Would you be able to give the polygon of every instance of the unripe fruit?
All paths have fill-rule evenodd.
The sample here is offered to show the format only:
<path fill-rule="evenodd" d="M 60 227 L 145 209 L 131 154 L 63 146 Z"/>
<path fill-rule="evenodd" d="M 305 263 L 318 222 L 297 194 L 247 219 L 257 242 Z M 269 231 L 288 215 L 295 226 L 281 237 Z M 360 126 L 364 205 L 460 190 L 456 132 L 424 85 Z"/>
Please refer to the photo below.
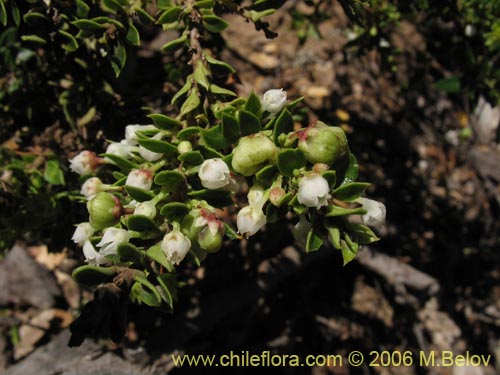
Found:
<path fill-rule="evenodd" d="M 314 126 L 307 128 L 301 136 L 298 145 L 299 149 L 304 153 L 306 160 L 312 163 L 324 163 L 330 165 L 347 154 L 348 152 L 348 142 L 344 131 L 339 127 L 334 127 L 328 126 L 322 122 L 318 121 Z"/>
<path fill-rule="evenodd" d="M 96 229 L 99 230 L 116 225 L 120 219 L 122 209 L 120 203 L 117 198 L 110 194 L 105 192 L 100 192 L 88 202 L 87 206 L 90 217 L 89 223 Z"/>
<path fill-rule="evenodd" d="M 277 148 L 273 142 L 263 133 L 259 133 L 241 138 L 237 147 L 233 150 L 232 166 L 235 171 L 240 174 L 246 176 L 251 176 L 267 164 L 271 160 L 275 158 Z"/>

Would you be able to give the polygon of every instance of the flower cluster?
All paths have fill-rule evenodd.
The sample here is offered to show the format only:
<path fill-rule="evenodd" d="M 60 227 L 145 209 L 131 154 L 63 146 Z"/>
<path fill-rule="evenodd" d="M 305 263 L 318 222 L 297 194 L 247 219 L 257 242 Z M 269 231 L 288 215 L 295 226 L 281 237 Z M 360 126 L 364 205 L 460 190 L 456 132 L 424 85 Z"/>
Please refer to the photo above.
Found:
<path fill-rule="evenodd" d="M 166 289 L 160 296 L 168 302 L 174 283 L 164 281 L 187 259 L 199 265 L 208 254 L 219 252 L 226 240 L 246 238 L 254 235 L 267 224 L 286 219 L 290 212 L 298 219 L 292 231 L 297 243 L 307 251 L 316 251 L 327 240 L 343 254 L 345 263 L 352 259 L 360 245 L 371 243 L 378 239 L 370 227 L 379 228 L 385 220 L 385 207 L 380 203 L 361 197 L 369 184 L 357 182 L 357 162 L 349 147 L 343 128 L 328 125 L 319 121 L 299 130 L 291 114 L 292 104 L 287 109 L 286 92 L 282 90 L 268 90 L 260 100 L 253 94 L 246 100 L 240 99 L 225 105 L 215 115 L 218 123 L 192 126 L 185 120 L 157 114 L 151 115 L 154 125 L 127 125 L 124 140 L 109 144 L 105 154 L 99 156 L 89 151 L 84 151 L 71 159 L 71 169 L 86 178 L 80 191 L 87 201 L 89 220 L 77 226 L 72 240 L 83 246 L 83 253 L 89 266 L 120 265 L 144 270 L 154 288 Z M 157 294 L 141 278 L 131 290 L 135 299 L 153 305 L 157 304 Z M 104 183 L 101 179 L 107 166 L 114 168 L 115 183 Z M 222 221 L 237 206 L 236 223 Z"/>

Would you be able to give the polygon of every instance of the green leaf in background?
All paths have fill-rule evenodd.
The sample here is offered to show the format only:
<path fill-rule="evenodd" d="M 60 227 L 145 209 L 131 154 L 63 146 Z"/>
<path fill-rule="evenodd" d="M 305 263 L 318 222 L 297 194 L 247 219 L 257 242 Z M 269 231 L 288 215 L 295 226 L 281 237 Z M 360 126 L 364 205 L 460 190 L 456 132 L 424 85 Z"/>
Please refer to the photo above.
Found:
<path fill-rule="evenodd" d="M 116 267 L 104 267 L 85 265 L 77 268 L 72 272 L 72 276 L 78 283 L 91 286 L 96 285 L 112 280 L 116 273 Z"/>
<path fill-rule="evenodd" d="M 168 130 L 173 130 L 178 128 L 181 126 L 181 122 L 171 117 L 161 114 L 151 114 L 146 117 L 148 117 L 152 119 L 155 126 L 161 129 Z"/>
<path fill-rule="evenodd" d="M 119 76 L 126 62 L 126 50 L 123 44 L 119 43 L 113 48 L 113 53 L 111 57 L 111 64 L 117 78 Z"/>
<path fill-rule="evenodd" d="M 228 23 L 224 20 L 221 18 L 214 15 L 205 15 L 202 19 L 202 23 L 205 29 L 213 33 L 218 33 L 222 31 L 226 28 L 228 27 Z"/>
<path fill-rule="evenodd" d="M 210 72 L 207 68 L 202 60 L 197 60 L 195 64 L 193 75 L 194 82 L 195 81 L 205 89 L 208 90 L 210 85 L 208 78 L 209 75 L 210 77 Z"/>
<path fill-rule="evenodd" d="M 434 85 L 436 89 L 445 91 L 451 93 L 455 93 L 460 91 L 461 87 L 460 78 L 456 76 L 453 77 L 445 78 L 439 80 L 434 83 Z"/>
<path fill-rule="evenodd" d="M 335 186 L 336 182 L 336 171 L 332 170 L 327 170 L 322 173 L 322 177 L 326 179 L 330 187 Z"/>
<path fill-rule="evenodd" d="M 251 112 L 242 109 L 238 113 L 238 120 L 242 136 L 246 136 L 251 134 L 255 134 L 261 130 L 261 124 L 259 119 Z"/>
<path fill-rule="evenodd" d="M 182 218 L 189 213 L 189 208 L 186 204 L 179 202 L 171 202 L 164 205 L 160 210 L 160 214 L 166 217 L 169 222 L 179 221 Z"/>
<path fill-rule="evenodd" d="M 169 8 L 163 12 L 160 16 L 157 21 L 157 23 L 163 24 L 170 23 L 177 21 L 180 14 L 182 10 L 182 7 L 178 6 L 174 6 Z"/>
<path fill-rule="evenodd" d="M 123 10 L 123 6 L 121 5 L 119 1 L 115 0 L 101 0 L 101 7 L 106 11 L 114 14 L 122 10 Z"/>
<path fill-rule="evenodd" d="M 349 157 L 348 165 L 344 173 L 343 178 L 341 185 L 341 186 L 353 182 L 358 178 L 358 174 L 359 166 L 356 157 L 351 153 L 350 152 Z"/>
<path fill-rule="evenodd" d="M 259 116 L 261 109 L 261 104 L 260 99 L 256 96 L 254 92 L 252 91 L 245 103 L 244 109 L 249 112 L 253 113 L 254 115 Z"/>
<path fill-rule="evenodd" d="M 286 109 L 284 109 L 281 113 L 279 117 L 277 119 L 274 126 L 273 139 L 275 143 L 276 143 L 280 134 L 287 134 L 293 131 L 294 123 L 293 118 L 290 112 Z"/>
<path fill-rule="evenodd" d="M 131 21 L 129 25 L 128 31 L 126 35 L 126 38 L 128 42 L 132 45 L 136 46 L 140 46 L 141 42 L 140 37 L 140 35 L 137 29 Z"/>
<path fill-rule="evenodd" d="M 372 230 L 368 227 L 364 225 L 356 223 L 346 223 L 346 229 L 349 233 L 354 242 L 358 243 L 360 245 L 367 245 L 380 240 Z"/>
<path fill-rule="evenodd" d="M 344 262 L 343 263 L 344 266 L 353 260 L 357 254 L 359 247 L 359 245 L 351 240 L 348 234 L 344 233 L 344 240 L 341 240 L 340 245 L 341 245 L 341 249 Z"/>
<path fill-rule="evenodd" d="M 210 84 L 209 89 L 210 92 L 217 95 L 234 96 L 238 96 L 233 91 L 226 89 L 214 84 Z"/>
<path fill-rule="evenodd" d="M 333 196 L 338 200 L 350 202 L 355 200 L 361 196 L 369 185 L 369 183 L 353 182 L 341 186 L 333 191 Z"/>
<path fill-rule="evenodd" d="M 207 129 L 201 129 L 201 137 L 205 145 L 216 150 L 225 148 L 229 146 L 228 140 L 224 136 L 223 132 L 221 129 L 221 125 L 217 125 Z"/>
<path fill-rule="evenodd" d="M 127 169 L 139 168 L 139 165 L 121 157 L 113 154 L 104 154 L 100 155 L 103 156 L 111 160 L 113 163 L 122 168 Z"/>
<path fill-rule="evenodd" d="M 239 124 L 235 117 L 227 113 L 223 113 L 222 116 L 221 127 L 223 136 L 226 138 L 229 143 L 235 143 L 239 139 L 240 135 L 240 131 Z"/>
<path fill-rule="evenodd" d="M 75 37 L 69 33 L 63 30 L 58 30 L 59 34 L 65 38 L 67 42 L 67 43 L 62 44 L 62 48 L 69 52 L 73 52 L 77 50 L 79 46 L 77 41 Z"/>
<path fill-rule="evenodd" d="M 316 251 L 321 248 L 322 244 L 323 246 L 323 241 L 320 236 L 315 233 L 313 228 L 308 233 L 307 239 L 306 241 L 306 245 L 305 249 L 307 253 L 311 252 Z"/>
<path fill-rule="evenodd" d="M 47 41 L 39 36 L 35 35 L 22 35 L 21 38 L 22 41 L 31 42 L 39 44 L 46 44 L 47 42 Z"/>
<path fill-rule="evenodd" d="M 134 9 L 141 23 L 145 25 L 153 24 L 155 20 L 154 19 L 151 15 L 144 10 L 138 6 L 137 5 Z"/>
<path fill-rule="evenodd" d="M 87 19 L 81 19 L 79 20 L 73 21 L 72 24 L 78 28 L 83 31 L 94 32 L 101 32 L 105 30 L 106 30 L 106 26 L 98 23 L 94 21 Z"/>
<path fill-rule="evenodd" d="M 332 244 L 335 249 L 341 250 L 340 235 L 340 229 L 335 225 L 329 225 L 325 223 L 325 227 L 327 228 L 329 234 L 329 238 Z"/>
<path fill-rule="evenodd" d="M 184 33 L 179 37 L 167 43 L 160 48 L 164 52 L 171 52 L 176 50 L 184 46 L 188 38 L 188 34 Z"/>
<path fill-rule="evenodd" d="M 2 0 L 0 0 L 0 21 L 3 26 L 6 26 L 7 24 L 7 13 L 5 8 L 4 1 Z"/>
<path fill-rule="evenodd" d="M 181 115 L 184 116 L 199 108 L 200 104 L 201 104 L 198 89 L 197 91 L 196 87 L 192 87 L 192 88 L 188 96 L 182 106 L 180 110 Z"/>
<path fill-rule="evenodd" d="M 77 0 L 75 1 L 76 5 L 76 14 L 78 18 L 85 18 L 87 17 L 90 10 L 90 7 L 86 4 L 84 0 Z"/>
<path fill-rule="evenodd" d="M 55 160 L 48 160 L 45 166 L 44 177 L 44 178 L 49 184 L 56 185 L 63 185 L 65 184 L 64 175 L 61 169 L 60 168 L 59 162 Z"/>
<path fill-rule="evenodd" d="M 154 194 L 152 192 L 139 188 L 133 186 L 125 185 L 125 189 L 128 194 L 134 199 L 139 202 L 150 201 L 153 197 L 154 199 Z"/>
<path fill-rule="evenodd" d="M 16 0 L 10 0 L 11 10 L 11 14 L 14 21 L 17 27 L 19 27 L 21 18 L 20 13 Z"/>
<path fill-rule="evenodd" d="M 293 177 L 293 171 L 296 169 L 300 169 L 306 165 L 306 161 L 305 157 L 302 152 L 298 149 L 283 149 L 278 152 L 277 161 L 277 166 L 279 171 L 284 175 L 289 177 Z"/>
<path fill-rule="evenodd" d="M 171 192 L 177 190 L 182 183 L 183 185 L 185 178 L 183 174 L 177 171 L 160 171 L 154 178 L 155 184 L 160 185 L 165 185 L 164 188 L 167 192 Z"/>

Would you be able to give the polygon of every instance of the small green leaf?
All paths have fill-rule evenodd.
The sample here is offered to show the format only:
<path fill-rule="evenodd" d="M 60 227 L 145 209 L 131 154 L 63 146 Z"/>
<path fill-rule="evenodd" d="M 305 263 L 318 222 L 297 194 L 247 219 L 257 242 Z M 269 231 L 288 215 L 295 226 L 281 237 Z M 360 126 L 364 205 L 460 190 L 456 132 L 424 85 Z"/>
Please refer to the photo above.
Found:
<path fill-rule="evenodd" d="M 345 208 L 334 205 L 330 205 L 327 210 L 326 217 L 336 217 L 340 216 L 357 215 L 363 215 L 367 213 L 368 212 L 361 207 L 355 208 Z"/>
<path fill-rule="evenodd" d="M 46 44 L 47 42 L 46 40 L 36 35 L 22 35 L 21 38 L 22 41 L 31 42 L 41 44 Z M 1 0 L 0 0 L 0 4 L 1 2 Z"/>
<path fill-rule="evenodd" d="M 152 119 L 155 126 L 161 129 L 168 130 L 173 130 L 178 128 L 181 126 L 181 122 L 171 117 L 161 114 L 151 114 L 147 116 Z"/>
<path fill-rule="evenodd" d="M 206 200 L 210 204 L 216 207 L 223 207 L 228 206 L 233 204 L 231 197 L 232 196 L 231 192 L 223 190 L 218 190 L 220 189 L 215 190 L 203 189 L 205 190 L 193 191 L 189 192 L 188 195 L 189 197 L 201 200 Z"/>
<path fill-rule="evenodd" d="M 261 108 L 261 104 L 260 99 L 254 94 L 253 90 L 246 101 L 244 108 L 245 110 L 252 113 L 257 116 L 260 114 Z"/>
<path fill-rule="evenodd" d="M 127 177 L 128 176 L 118 171 L 114 171 L 113 170 L 112 175 L 116 180 L 119 180 Z"/>
<path fill-rule="evenodd" d="M 338 200 L 350 202 L 355 200 L 361 196 L 369 185 L 369 183 L 353 182 L 341 186 L 333 191 L 333 196 Z"/>
<path fill-rule="evenodd" d="M 190 93 L 181 107 L 180 111 L 181 115 L 185 116 L 186 115 L 199 108 L 201 103 L 200 100 L 199 93 L 196 87 L 192 87 Z"/>
<path fill-rule="evenodd" d="M 266 219 L 268 223 L 273 223 L 278 221 L 284 218 L 288 212 L 289 211 L 287 206 L 281 206 L 279 207 L 272 204 L 268 204 L 266 210 Z"/>
<path fill-rule="evenodd" d="M 346 229 L 349 233 L 353 240 L 355 242 L 361 245 L 367 245 L 380 240 L 372 230 L 368 227 L 364 225 L 356 223 L 346 223 Z"/>
<path fill-rule="evenodd" d="M 128 31 L 126 35 L 126 38 L 128 42 L 132 45 L 136 46 L 140 46 L 141 42 L 140 37 L 140 35 L 137 29 L 131 21 L 129 25 Z"/>
<path fill-rule="evenodd" d="M 113 48 L 113 53 L 111 57 L 111 64 L 117 78 L 119 76 L 126 62 L 126 50 L 123 44 L 119 43 Z"/>
<path fill-rule="evenodd" d="M 264 10 L 259 12 L 254 10 L 251 10 L 250 13 L 250 17 L 251 19 L 254 23 L 259 21 L 262 18 L 266 16 L 271 15 L 276 12 L 276 9 L 266 9 Z"/>
<path fill-rule="evenodd" d="M 194 6 L 200 9 L 205 9 L 203 8 L 209 9 L 214 7 L 215 3 L 215 1 L 213 0 L 201 0 L 195 2 Z"/>
<path fill-rule="evenodd" d="M 162 46 L 161 49 L 164 52 L 169 52 L 174 51 L 180 48 L 184 45 L 188 38 L 188 35 L 184 32 L 180 37 L 169 42 Z"/>
<path fill-rule="evenodd" d="M 227 113 L 223 113 L 222 116 L 221 127 L 224 138 L 230 143 L 235 143 L 239 139 L 240 135 L 240 131 L 238 122 L 235 117 Z"/>
<path fill-rule="evenodd" d="M 228 23 L 224 20 L 221 18 L 214 15 L 205 15 L 204 17 L 203 15 L 202 23 L 205 29 L 213 33 L 218 33 L 222 31 L 226 28 L 228 27 Z"/>
<path fill-rule="evenodd" d="M 21 16 L 20 18 L 20 13 L 16 0 L 10 0 L 11 8 L 11 14 L 13 19 L 16 26 L 19 27 Z"/>
<path fill-rule="evenodd" d="M 62 171 L 58 162 L 59 161 L 53 160 L 49 160 L 46 164 L 44 174 L 44 178 L 49 184 L 56 185 L 63 185 L 65 184 L 64 175 Z"/>
<path fill-rule="evenodd" d="M 35 25 L 38 23 L 49 21 L 49 18 L 44 15 L 40 13 L 34 12 L 24 13 L 23 18 L 24 22 L 31 25 Z"/>
<path fill-rule="evenodd" d="M 138 139 L 138 144 L 150 151 L 167 155 L 167 156 L 175 154 L 177 151 L 177 147 L 165 141 L 146 138 Z"/>
<path fill-rule="evenodd" d="M 116 0 L 101 0 L 101 6 L 103 9 L 103 10 L 114 14 L 117 12 L 122 10 L 123 8 L 121 4 Z"/>
<path fill-rule="evenodd" d="M 146 25 L 154 23 L 155 20 L 154 19 L 151 15 L 141 8 L 139 7 L 135 7 L 134 10 L 136 13 L 141 23 Z"/>
<path fill-rule="evenodd" d="M 122 168 L 127 169 L 139 168 L 139 165 L 119 156 L 112 154 L 104 154 L 100 155 L 103 156 L 111 160 L 113 163 Z"/>
<path fill-rule="evenodd" d="M 137 247 L 130 243 L 125 242 L 120 244 L 119 244 L 117 248 L 117 254 L 120 258 L 121 260 L 125 262 L 129 262 L 129 261 L 137 264 L 141 264 L 143 259 L 143 255 L 140 250 L 137 249 Z"/>
<path fill-rule="evenodd" d="M 341 249 L 344 262 L 343 263 L 344 266 L 353 260 L 357 254 L 359 247 L 360 246 L 356 243 L 352 242 L 348 234 L 344 233 L 344 240 L 341 240 L 340 245 L 341 245 Z"/>
<path fill-rule="evenodd" d="M 202 154 L 205 159 L 216 158 L 224 158 L 224 155 L 214 149 L 202 144 L 199 144 L 198 147 L 199 150 Z"/>
<path fill-rule="evenodd" d="M 209 89 L 209 91 L 213 93 L 214 94 L 219 95 L 234 96 L 238 96 L 233 91 L 226 89 L 214 84 L 210 84 Z"/>
<path fill-rule="evenodd" d="M 217 125 L 207 129 L 201 129 L 201 139 L 203 140 L 203 144 L 213 149 L 217 150 L 225 148 L 229 146 L 228 140 L 224 136 L 220 125 Z"/>
<path fill-rule="evenodd" d="M 336 171 L 332 170 L 327 170 L 322 173 L 322 177 L 324 177 L 327 181 L 330 187 L 335 186 L 336 182 Z"/>
<path fill-rule="evenodd" d="M 87 19 L 82 19 L 74 21 L 71 23 L 78 28 L 83 31 L 92 32 L 104 31 L 106 28 L 106 26 L 98 23 L 94 21 Z"/>
<path fill-rule="evenodd" d="M 125 185 L 125 189 L 128 194 L 134 199 L 139 202 L 150 201 L 153 197 L 154 199 L 154 194 L 152 192 L 139 188 L 133 186 Z"/>
<path fill-rule="evenodd" d="M 101 284 L 108 281 L 112 280 L 116 273 L 116 267 L 104 267 L 85 265 L 77 268 L 72 272 L 72 276 L 78 283 L 91 286 Z"/>
<path fill-rule="evenodd" d="M 261 129 L 261 124 L 259 119 L 251 112 L 244 110 L 240 110 L 238 113 L 238 120 L 242 136 L 245 136 L 259 132 Z"/>
<path fill-rule="evenodd" d="M 161 302 L 161 295 L 155 287 L 144 275 L 139 275 L 135 277 L 136 282 L 133 286 L 131 291 L 133 298 L 145 303 L 149 306 L 155 307 L 160 306 Z"/>
<path fill-rule="evenodd" d="M 158 9 L 165 10 L 171 7 L 172 5 L 172 0 L 157 0 L 157 4 Z"/>
<path fill-rule="evenodd" d="M 177 171 L 160 171 L 154 178 L 154 182 L 158 185 L 165 185 L 164 188 L 167 192 L 171 192 L 177 190 L 182 183 L 183 185 L 185 178 L 183 174 Z"/>
<path fill-rule="evenodd" d="M 171 102 L 172 104 L 176 104 L 179 99 L 188 93 L 192 86 L 193 86 L 192 75 L 191 75 L 187 77 L 186 82 L 183 86 L 172 98 Z"/>
<path fill-rule="evenodd" d="M 241 239 L 241 236 L 237 234 L 237 233 L 232 227 L 225 223 L 224 224 L 225 230 L 225 234 L 228 239 L 232 240 L 237 239 Z"/>
<path fill-rule="evenodd" d="M 183 129 L 177 133 L 177 138 L 182 141 L 184 140 L 188 140 L 193 136 L 199 133 L 200 133 L 200 129 L 197 127 L 193 127 L 188 127 Z"/>
<path fill-rule="evenodd" d="M 451 93 L 455 93 L 461 91 L 461 87 L 460 78 L 456 76 L 454 77 L 444 78 L 439 80 L 434 83 L 435 88 L 438 90 L 442 90 Z"/>
<path fill-rule="evenodd" d="M 278 152 L 277 161 L 277 166 L 279 171 L 284 175 L 289 177 L 293 177 L 293 171 L 301 168 L 306 165 L 306 160 L 304 155 L 301 150 L 297 149 L 283 149 Z"/>
<path fill-rule="evenodd" d="M 172 312 L 173 308 L 173 297 L 169 286 L 162 277 L 164 275 L 156 275 L 156 279 L 160 287 L 159 291 L 163 300 L 166 302 L 169 307 L 169 308 Z"/>
<path fill-rule="evenodd" d="M 197 60 L 196 63 L 193 74 L 193 77 L 194 81 L 201 85 L 201 86 L 207 90 L 209 89 L 210 84 L 208 80 L 208 76 L 210 75 L 210 71 L 206 68 L 203 61 L 201 60 Z"/>
<path fill-rule="evenodd" d="M 5 8 L 4 1 L 2 0 L 0 0 L 0 21 L 3 26 L 6 26 L 7 24 L 7 13 Z"/>
<path fill-rule="evenodd" d="M 341 186 L 353 182 L 358 178 L 358 174 L 359 166 L 357 162 L 357 160 L 354 154 L 350 153 L 349 158 L 348 165 L 344 173 L 343 178 L 339 179 L 342 181 Z M 339 175 L 342 176 L 342 174 Z"/>
<path fill-rule="evenodd" d="M 199 165 L 203 163 L 204 159 L 203 154 L 202 156 L 201 152 L 196 150 L 197 151 L 193 151 L 187 152 L 178 156 L 178 160 L 182 162 L 194 165 Z"/>
<path fill-rule="evenodd" d="M 178 6 L 174 6 L 164 11 L 160 16 L 157 21 L 157 23 L 162 24 L 171 23 L 177 21 L 180 14 L 182 10 L 182 7 Z"/>
<path fill-rule="evenodd" d="M 317 251 L 323 245 L 323 241 L 320 236 L 317 235 L 314 231 L 314 229 L 311 229 L 308 233 L 307 239 L 306 242 L 306 247 L 305 249 L 307 253 Z"/>
<path fill-rule="evenodd" d="M 294 126 L 294 122 L 291 114 L 288 110 L 284 109 L 281 113 L 279 117 L 277 119 L 274 126 L 273 138 L 275 143 L 276 143 L 280 134 L 287 134 L 293 131 Z"/>
<path fill-rule="evenodd" d="M 77 50 L 79 46 L 77 41 L 75 37 L 69 33 L 68 33 L 63 30 L 59 30 L 58 32 L 67 40 L 67 43 L 63 44 L 62 43 L 62 48 L 69 52 L 73 52 Z"/>
<path fill-rule="evenodd" d="M 144 215 L 130 215 L 127 219 L 127 226 L 129 230 L 140 232 L 145 232 L 149 231 L 153 232 L 160 230 L 154 221 L 148 217 Z"/>
<path fill-rule="evenodd" d="M 326 226 L 329 233 L 329 237 L 332 244 L 335 249 L 341 250 L 340 235 L 340 229 L 336 226 Z"/>
<path fill-rule="evenodd" d="M 274 181 L 276 172 L 277 172 L 277 168 L 273 165 L 267 165 L 258 171 L 255 176 L 257 181 L 264 186 L 268 186 L 269 185 Z"/>
<path fill-rule="evenodd" d="M 90 7 L 82 0 L 77 0 L 75 1 L 76 5 L 76 14 L 78 18 L 85 18 L 87 17 L 90 10 Z"/>
<path fill-rule="evenodd" d="M 206 59 L 209 64 L 222 67 L 229 71 L 229 72 L 234 73 L 235 71 L 233 67 L 226 63 L 222 61 L 216 59 L 211 56 L 210 54 L 206 53 L 205 56 Z"/>
<path fill-rule="evenodd" d="M 147 257 L 158 263 L 166 268 L 168 272 L 173 272 L 174 268 L 172 264 L 167 258 L 160 245 L 158 244 L 157 244 L 148 249 L 146 253 Z"/>
<path fill-rule="evenodd" d="M 160 214 L 166 217 L 169 222 L 179 221 L 180 220 L 189 213 L 189 208 L 186 204 L 179 202 L 171 202 L 164 205 L 160 210 Z"/>

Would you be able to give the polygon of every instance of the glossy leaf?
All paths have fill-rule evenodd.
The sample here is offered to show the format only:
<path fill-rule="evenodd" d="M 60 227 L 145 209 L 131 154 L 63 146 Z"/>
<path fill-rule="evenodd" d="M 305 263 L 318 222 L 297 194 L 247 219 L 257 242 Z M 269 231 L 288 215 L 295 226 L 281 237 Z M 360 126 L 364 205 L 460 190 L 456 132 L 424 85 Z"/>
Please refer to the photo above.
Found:
<path fill-rule="evenodd" d="M 161 129 L 168 130 L 173 130 L 178 128 L 181 126 L 181 122 L 171 117 L 161 114 L 151 114 L 147 116 L 152 119 L 155 126 Z"/>
<path fill-rule="evenodd" d="M 72 276 L 78 283 L 91 286 L 94 285 L 98 285 L 106 282 L 111 281 L 116 274 L 116 267 L 104 267 L 85 265 L 77 268 L 72 272 Z"/>
<path fill-rule="evenodd" d="M 140 46 L 141 42 L 140 35 L 137 29 L 132 22 L 130 22 L 126 36 L 127 41 L 132 45 L 136 46 Z"/>
<path fill-rule="evenodd" d="M 146 231 L 158 231 L 159 229 L 155 222 L 147 216 L 143 215 L 130 215 L 127 219 L 127 226 L 129 230 L 140 232 Z"/>
<path fill-rule="evenodd" d="M 233 67 L 226 63 L 222 61 L 216 59 L 211 56 L 211 55 L 207 53 L 206 52 L 205 57 L 208 63 L 212 65 L 219 66 L 229 71 L 229 72 L 234 73 L 235 71 Z"/>
<path fill-rule="evenodd" d="M 276 166 L 271 165 L 267 165 L 257 172 L 255 176 L 256 176 L 256 180 L 261 184 L 265 186 L 269 185 L 274 181 L 277 170 Z"/>
<path fill-rule="evenodd" d="M 155 184 L 160 185 L 165 185 L 164 188 L 167 192 L 171 192 L 177 190 L 182 183 L 183 185 L 185 178 L 183 174 L 177 171 L 160 171 L 154 178 Z"/>
<path fill-rule="evenodd" d="M 151 15 L 141 8 L 139 7 L 135 7 L 134 10 L 139 18 L 142 24 L 150 24 L 154 23 L 155 20 L 154 19 Z"/>
<path fill-rule="evenodd" d="M 232 227 L 225 223 L 224 222 L 225 231 L 225 235 L 228 239 L 232 240 L 237 239 L 241 239 L 241 237 Z"/>
<path fill-rule="evenodd" d="M 337 226 L 333 225 L 334 226 L 326 226 L 328 231 L 330 240 L 332 244 L 335 249 L 341 250 L 340 235 L 340 230 Z"/>
<path fill-rule="evenodd" d="M 202 156 L 201 152 L 196 150 L 197 151 L 192 151 L 184 153 L 178 156 L 178 160 L 182 162 L 194 165 L 199 165 L 203 163 L 204 159 L 203 154 Z"/>
<path fill-rule="evenodd" d="M 156 279 L 160 287 L 160 288 L 159 292 L 162 298 L 167 304 L 170 310 L 172 311 L 173 309 L 173 297 L 170 288 L 168 284 L 165 279 L 161 277 L 164 275 L 156 275 Z"/>
<path fill-rule="evenodd" d="M 313 228 L 308 233 L 305 250 L 309 253 L 310 252 L 316 251 L 321 248 L 322 244 L 323 246 L 323 241 L 320 236 L 315 233 Z"/>
<path fill-rule="evenodd" d="M 22 35 L 21 38 L 22 41 L 31 42 L 39 44 L 46 44 L 47 42 L 46 40 L 36 35 Z"/>
<path fill-rule="evenodd" d="M 369 185 L 369 183 L 353 182 L 341 186 L 333 191 L 333 196 L 338 200 L 350 202 L 355 200 L 361 196 Z"/>
<path fill-rule="evenodd" d="M 139 275 L 135 277 L 136 282 L 133 286 L 131 291 L 134 298 L 138 299 L 148 305 L 154 307 L 160 306 L 161 302 L 161 296 L 154 286 L 144 275 Z"/>
<path fill-rule="evenodd" d="M 169 222 L 179 221 L 182 218 L 189 213 L 189 208 L 186 204 L 179 202 L 171 202 L 164 205 L 160 210 L 160 214 L 166 217 Z"/>
<path fill-rule="evenodd" d="M 180 6 L 175 6 L 169 8 L 163 12 L 159 18 L 158 17 L 157 23 L 163 24 L 167 23 L 171 23 L 177 21 L 182 9 Z"/>
<path fill-rule="evenodd" d="M 283 149 L 278 152 L 277 159 L 277 166 L 279 171 L 284 175 L 289 177 L 293 177 L 293 171 L 301 168 L 306 165 L 306 161 L 305 157 L 302 152 L 298 149 Z"/>
<path fill-rule="evenodd" d="M 205 29 L 213 33 L 218 33 L 222 31 L 226 28 L 228 27 L 228 23 L 224 20 L 221 18 L 214 15 L 205 15 L 207 16 L 203 16 L 202 23 Z"/>
<path fill-rule="evenodd" d="M 257 133 L 261 130 L 261 124 L 259 119 L 253 113 L 246 110 L 240 110 L 238 113 L 238 120 L 242 136 L 245 136 Z"/>
<path fill-rule="evenodd" d="M 125 185 L 125 189 L 128 194 L 134 199 L 139 202 L 150 201 L 153 197 L 154 199 L 154 194 L 152 192 L 139 188 L 133 186 Z"/>

